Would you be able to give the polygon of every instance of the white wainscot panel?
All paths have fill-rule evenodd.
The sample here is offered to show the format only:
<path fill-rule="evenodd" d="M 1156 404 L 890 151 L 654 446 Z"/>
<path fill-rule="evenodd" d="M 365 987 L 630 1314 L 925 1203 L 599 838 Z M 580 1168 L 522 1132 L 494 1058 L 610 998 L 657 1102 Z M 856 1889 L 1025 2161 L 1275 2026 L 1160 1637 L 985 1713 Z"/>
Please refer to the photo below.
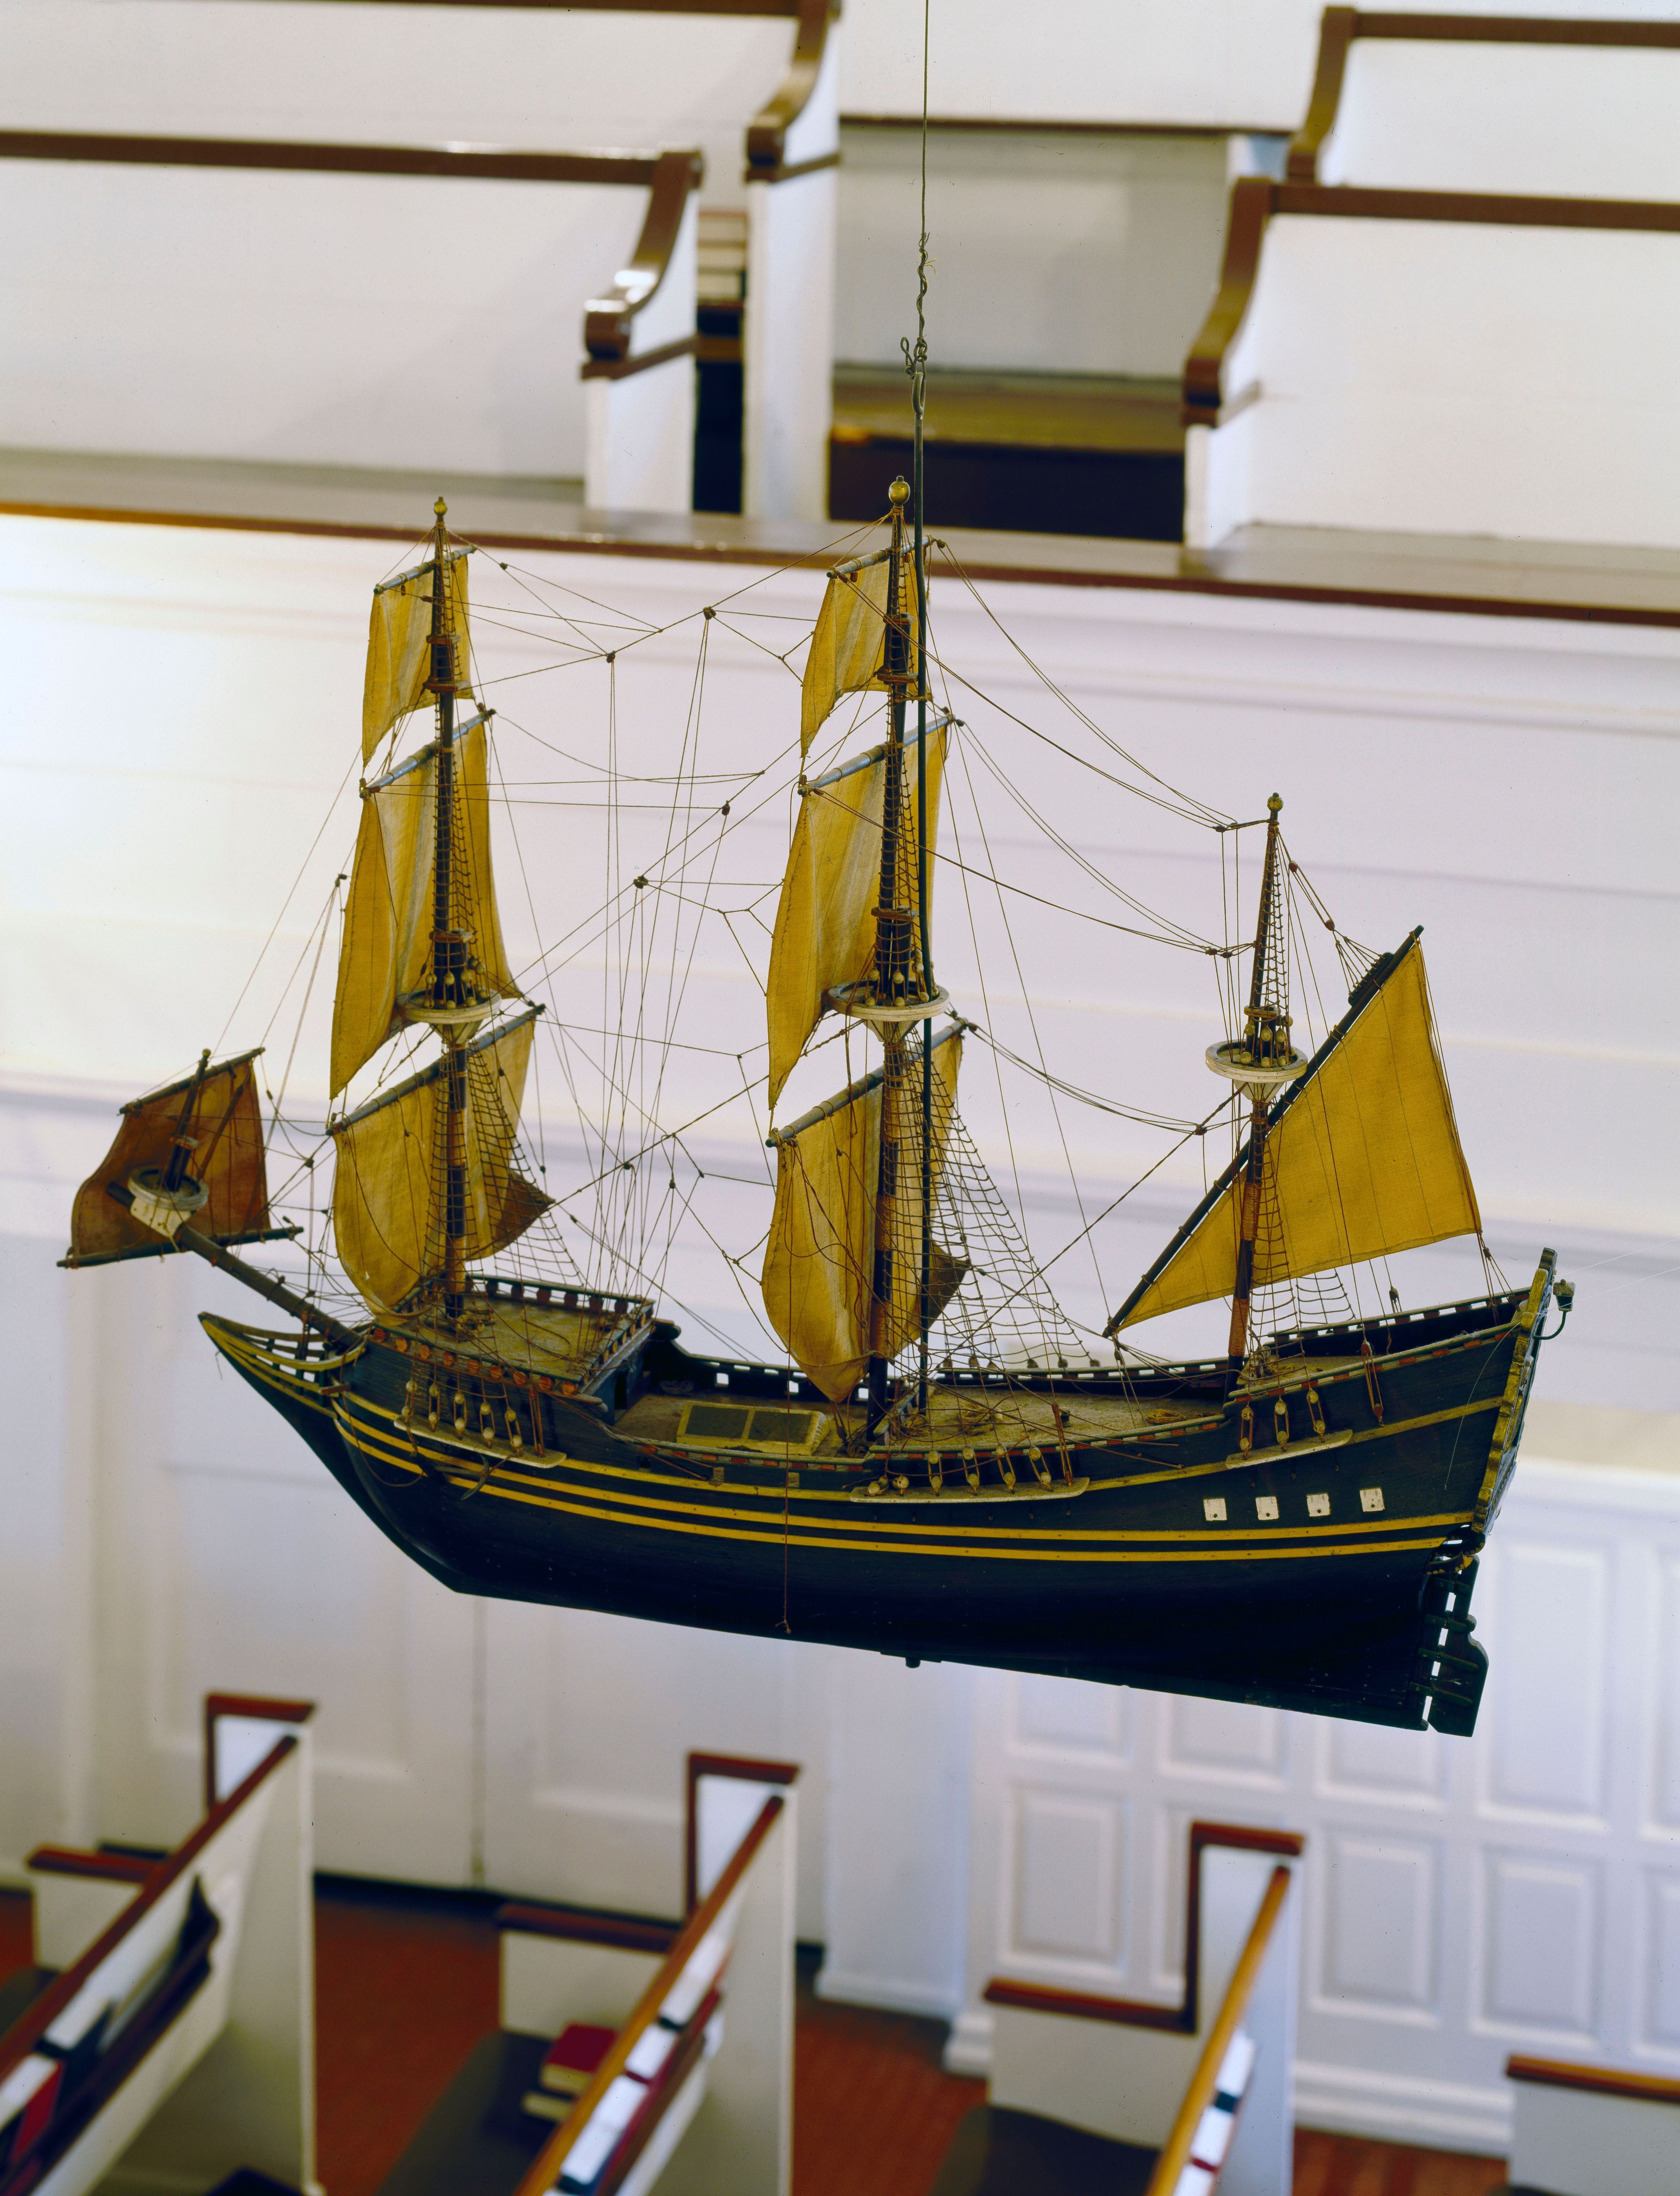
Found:
<path fill-rule="evenodd" d="M 1279 1711 L 1240 1703 L 1174 1696 L 1163 1720 L 1163 1768 L 1219 1782 L 1269 1789 L 1281 1787 L 1286 1765 L 1288 1720 Z"/>
<path fill-rule="evenodd" d="M 1013 1861 L 1008 1941 L 1012 1955 L 1077 1959 L 1123 1970 L 1121 1884 L 1125 1864 L 1129 1811 L 1124 1801 L 1079 1794 L 1016 1789 L 1012 1794 L 1010 1828 Z"/>
<path fill-rule="evenodd" d="M 1104 1756 L 1118 1765 L 1129 1760 L 1133 1748 L 1129 1694 L 1121 1688 L 1042 1675 L 1017 1674 L 1010 1685 L 1012 1737 L 1018 1746 L 1073 1749 Z"/>
<path fill-rule="evenodd" d="M 1590 2040 L 1595 2029 L 1602 1895 L 1597 1865 L 1570 1858 L 1491 1851 L 1483 1855 L 1481 2018 L 1507 2031 L 1544 2031 Z"/>
<path fill-rule="evenodd" d="M 1329 1797 L 1367 1799 L 1379 1803 L 1437 1806 L 1443 1798 L 1446 1784 L 1447 1742 L 1435 1731 L 1409 1731 L 1348 1721 L 1324 1719 L 1319 1725 L 1320 1794 Z"/>
<path fill-rule="evenodd" d="M 1435 2018 L 1440 1856 L 1435 1842 L 1348 1833 L 1331 1833 L 1322 1857 L 1325 1916 L 1319 1998 L 1325 2012 L 1354 2010 L 1415 2021 Z"/>
<path fill-rule="evenodd" d="M 317 1748 L 321 1766 L 390 1777 L 407 1771 L 410 1750 L 402 1560 L 381 1540 L 323 1470 L 309 1479 L 239 1466 L 166 1465 L 167 1524 L 154 1618 L 160 1634 L 155 1673 L 162 1682 L 169 1741 L 196 1756 L 201 1746 L 203 1696 L 210 1690 L 250 1691 L 317 1701 Z"/>
<path fill-rule="evenodd" d="M 1639 1937 L 1645 1974 L 1642 2043 L 1650 2048 L 1669 2053 L 1680 2050 L 1680 1872 L 1651 1870 L 1646 1875 L 1643 1923 Z"/>
<path fill-rule="evenodd" d="M 1519 1539 L 1498 1546 L 1495 1604 L 1487 1631 L 1498 1640 L 1488 1696 L 1491 1744 L 1487 1748 L 1487 1800 L 1498 1808 L 1596 1817 L 1603 1814 L 1606 1633 L 1610 1598 L 1610 1555 L 1603 1547 Z"/>
<path fill-rule="evenodd" d="M 1680 1831 L 1680 1557 L 1666 1552 L 1660 1560 L 1657 1609 L 1657 1651 L 1652 1667 L 1664 1678 L 1654 1689 L 1655 1710 L 1649 1807 L 1656 1822 L 1667 1830 Z"/>

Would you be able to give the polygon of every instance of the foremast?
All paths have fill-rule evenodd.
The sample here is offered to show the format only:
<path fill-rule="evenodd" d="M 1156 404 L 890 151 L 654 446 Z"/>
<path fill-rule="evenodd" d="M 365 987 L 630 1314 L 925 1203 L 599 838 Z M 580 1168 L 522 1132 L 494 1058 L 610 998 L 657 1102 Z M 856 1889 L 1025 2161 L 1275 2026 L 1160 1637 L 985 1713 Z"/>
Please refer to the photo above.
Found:
<path fill-rule="evenodd" d="M 472 934 L 453 923 L 452 901 L 454 784 L 454 714 L 457 692 L 457 644 L 447 600 L 446 501 L 441 497 L 436 502 L 428 688 L 435 696 L 437 713 L 437 751 L 435 823 L 431 1008 L 445 1050 L 446 1102 L 443 1303 L 446 1321 L 458 1323 L 465 1307 L 465 1269 L 468 1084 L 466 1044 L 460 1020 Z"/>

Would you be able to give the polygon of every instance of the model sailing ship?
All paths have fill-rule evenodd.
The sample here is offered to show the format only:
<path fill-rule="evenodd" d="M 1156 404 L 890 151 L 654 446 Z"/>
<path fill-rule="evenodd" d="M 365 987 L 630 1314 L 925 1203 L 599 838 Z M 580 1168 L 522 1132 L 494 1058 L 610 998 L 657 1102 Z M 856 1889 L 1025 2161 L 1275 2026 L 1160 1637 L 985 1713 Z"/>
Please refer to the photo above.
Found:
<path fill-rule="evenodd" d="M 436 1056 L 332 1121 L 334 1249 L 367 1313 L 346 1319 L 240 1259 L 234 1248 L 297 1232 L 271 1221 L 254 1055 L 215 1061 L 126 1108 L 116 1145 L 77 1197 L 68 1264 L 191 1251 L 266 1297 L 297 1325 L 280 1334 L 205 1315 L 210 1338 L 398 1547 L 458 1591 L 1309 1709 L 1399 1725 L 1471 1730 L 1487 1663 L 1468 1613 L 1478 1556 L 1511 1475 L 1549 1305 L 1570 1302 L 1546 1251 L 1529 1286 L 1404 1316 L 1301 1318 L 1300 1280 L 1481 1229 L 1437 1044 L 1417 933 L 1377 958 L 1338 939 L 1348 1009 L 1308 1058 L 1291 1041 L 1289 862 L 1272 797 L 1242 1017 L 1207 1055 L 1239 1124 L 1231 1164 L 1108 1322 L 1108 1337 L 1179 1307 L 1229 1300 L 1226 1355 L 1182 1363 L 1081 1349 L 963 1130 L 955 1096 L 967 1023 L 934 982 L 930 890 L 945 750 L 957 725 L 929 693 L 925 541 L 898 483 L 885 546 L 831 570 L 803 677 L 801 757 L 843 694 L 874 694 L 886 719 L 878 746 L 817 777 L 804 777 L 767 978 L 771 1104 L 824 1018 L 846 1017 L 880 1052 L 871 1072 L 779 1131 L 762 1298 L 785 1362 L 690 1354 L 653 1296 L 591 1288 L 560 1237 L 550 1197 L 519 1171 L 519 1122 L 537 1015 L 510 971 L 492 878 L 488 720 L 467 685 L 467 553 L 438 517 L 425 559 L 375 592 L 365 699 L 363 766 L 426 704 L 436 737 L 368 782 L 343 930 L 331 1047 L 333 1097 L 403 1032 L 431 1032 Z"/>

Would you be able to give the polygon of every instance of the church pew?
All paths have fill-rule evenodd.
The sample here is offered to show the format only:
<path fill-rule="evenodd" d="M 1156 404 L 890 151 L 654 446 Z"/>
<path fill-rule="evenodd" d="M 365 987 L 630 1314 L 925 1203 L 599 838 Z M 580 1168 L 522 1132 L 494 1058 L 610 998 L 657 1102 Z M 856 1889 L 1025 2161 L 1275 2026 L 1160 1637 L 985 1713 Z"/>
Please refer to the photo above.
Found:
<path fill-rule="evenodd" d="M 1288 148 L 1286 177 L 1291 182 L 1653 199 L 1680 199 L 1680 151 L 1671 124 L 1680 95 L 1680 26 L 1673 22 L 1475 14 L 1391 14 L 1331 6 L 1322 16 L 1313 91 L 1304 119 Z"/>
<path fill-rule="evenodd" d="M 165 2187 L 193 2196 L 243 2170 L 265 2174 L 285 2187 L 315 2192 L 313 1939 L 309 1704 L 211 1695 L 206 1708 L 208 1796 L 203 1821 L 174 1852 L 155 1859 L 44 1846 L 30 1858 L 43 1987 L 0 2038 L 0 2191 L 8 2196 L 78 2196 L 97 2186 L 112 2196 Z"/>
<path fill-rule="evenodd" d="M 1509 2196 L 1671 2196 L 1680 2177 L 1680 2081 L 1602 2066 L 1513 2055 L 1504 2071 L 1515 2089 Z"/>
<path fill-rule="evenodd" d="M 15 0 L 0 46 L 0 128 L 479 150 L 585 157 L 610 147 L 691 147 L 706 168 L 701 202 L 748 214 L 745 452 L 748 508 L 763 515 L 822 517 L 832 327 L 837 46 L 828 0 L 631 0 L 592 10 L 540 0 L 513 9 L 442 3 L 324 8 L 299 0 Z M 486 392 L 476 411 L 419 462 L 545 479 L 586 474 L 589 501 L 626 506 L 648 484 L 586 465 L 586 404 L 571 376 L 583 302 L 629 267 L 643 211 L 644 246 L 661 230 L 655 210 L 603 190 L 599 175 L 591 194 L 334 194 L 335 205 L 374 210 L 320 217 L 307 252 L 339 280 L 356 280 L 354 257 L 335 225 L 359 218 L 363 234 L 412 233 L 417 249 L 385 269 L 385 317 L 432 315 L 436 339 L 375 347 L 350 380 L 355 393 L 393 387 L 388 355 L 428 373 L 435 434 L 461 401 L 445 379 L 445 350 Z M 335 390 L 274 425 L 269 442 L 206 449 L 199 439 L 122 446 L 344 464 L 411 465 L 384 451 L 377 407 Z M 651 386 L 679 384 L 691 405 L 694 366 L 670 345 L 695 340 L 691 234 L 679 233 L 661 291 L 640 298 L 649 335 L 636 350 L 667 353 L 632 407 L 616 381 L 641 436 Z M 679 502 L 661 481 L 655 509 L 687 508 L 687 469 Z M 248 194 L 235 194 L 230 220 L 241 222 Z M 418 250 L 426 222 L 436 228 L 430 251 Z"/>
<path fill-rule="evenodd" d="M 1031 2186 L 1036 2196 L 1076 2196 L 1100 2185 L 1119 2196 L 1209 2196 L 1215 2183 L 1229 2196 L 1287 2196 L 1291 2174 L 1292 2090 L 1300 1915 L 1292 1878 L 1305 1841 L 1291 1833 L 1197 1823 L 1189 1829 L 1184 1997 L 1179 2007 L 1120 2000 L 996 1977 L 984 1992 L 994 2020 L 989 2101 L 963 2121 L 932 2196 L 1010 2196 Z"/>
<path fill-rule="evenodd" d="M 1663 547 L 1680 546 L 1680 511 L 1667 488 L 1680 461 L 1680 401 L 1643 363 L 1680 345 L 1680 203 L 1280 184 L 1250 176 L 1233 186 L 1220 289 L 1185 362 L 1181 389 L 1186 432 L 1186 543 L 1204 549 L 1249 525 L 1336 528 Z"/>
<path fill-rule="evenodd" d="M 498 1912 L 501 1946 L 500 2030 L 479 2044 L 381 2188 L 380 2196 L 453 2196 L 467 2187 L 483 2195 L 644 2196 L 656 2183 L 663 2196 L 786 2196 L 791 2186 L 796 1768 L 789 1765 L 696 1754 L 688 1758 L 684 1922 L 606 1916 L 551 1904 L 507 1903 Z M 550 2042 L 570 2022 L 616 2030 L 616 2038 L 570 2112 L 557 2127 L 522 2109 Z M 637 2080 L 663 2058 L 651 2088 Z"/>

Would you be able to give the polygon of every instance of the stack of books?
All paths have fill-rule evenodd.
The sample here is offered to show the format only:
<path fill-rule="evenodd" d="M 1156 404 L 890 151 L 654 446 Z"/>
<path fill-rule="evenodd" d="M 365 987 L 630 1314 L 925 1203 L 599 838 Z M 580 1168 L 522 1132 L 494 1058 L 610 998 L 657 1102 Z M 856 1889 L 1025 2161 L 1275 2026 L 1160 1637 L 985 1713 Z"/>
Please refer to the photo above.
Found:
<path fill-rule="evenodd" d="M 569 2023 L 548 2049 L 540 2064 L 537 2086 L 521 2100 L 525 2112 L 557 2123 L 566 2118 L 577 2098 L 583 2093 L 618 2033 L 611 2027 L 580 2023 Z"/>

